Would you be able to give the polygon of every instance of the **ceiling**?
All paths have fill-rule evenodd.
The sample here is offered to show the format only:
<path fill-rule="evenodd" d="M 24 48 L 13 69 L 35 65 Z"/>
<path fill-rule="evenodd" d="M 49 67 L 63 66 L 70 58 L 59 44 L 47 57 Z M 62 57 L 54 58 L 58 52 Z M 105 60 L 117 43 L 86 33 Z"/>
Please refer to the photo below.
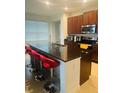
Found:
<path fill-rule="evenodd" d="M 91 7 L 95 7 L 99 6 L 96 4 L 98 4 L 98 0 L 86 0 L 85 4 L 83 1 L 84 0 L 25 0 L 25 12 L 29 14 L 33 14 L 43 16 L 53 16 L 58 15 L 64 13 L 64 12 L 69 13 L 83 9 L 89 8 L 89 7 L 93 8 Z M 68 10 L 63 9 L 66 7 L 68 7 Z M 46 2 L 49 2 L 49 5 L 46 4 Z"/>

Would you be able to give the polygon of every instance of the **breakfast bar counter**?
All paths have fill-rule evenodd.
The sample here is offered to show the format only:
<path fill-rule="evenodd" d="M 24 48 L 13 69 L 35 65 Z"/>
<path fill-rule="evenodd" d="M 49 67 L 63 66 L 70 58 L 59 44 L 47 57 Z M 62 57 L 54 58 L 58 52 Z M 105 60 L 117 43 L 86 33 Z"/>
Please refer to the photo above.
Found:
<path fill-rule="evenodd" d="M 51 43 L 46 43 L 32 42 L 28 42 L 26 43 L 30 45 L 32 49 L 36 50 L 40 53 L 45 55 L 51 58 L 61 60 L 64 62 L 68 62 L 69 61 L 77 58 L 81 56 L 81 50 L 78 44 L 77 43 L 73 43 L 64 45 L 55 44 Z"/>

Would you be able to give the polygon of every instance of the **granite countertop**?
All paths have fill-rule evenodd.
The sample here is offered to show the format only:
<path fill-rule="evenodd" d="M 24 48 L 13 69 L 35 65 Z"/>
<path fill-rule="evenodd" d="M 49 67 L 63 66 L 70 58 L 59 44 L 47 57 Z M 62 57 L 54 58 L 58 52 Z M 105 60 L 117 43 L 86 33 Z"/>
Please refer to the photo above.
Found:
<path fill-rule="evenodd" d="M 44 44 L 46 43 L 34 42 L 27 42 L 32 48 L 32 49 L 36 50 L 40 53 L 47 56 L 52 58 L 55 59 L 61 60 L 65 62 L 75 59 L 79 57 L 81 57 L 81 49 L 80 49 L 78 44 L 76 43 L 69 43 L 65 45 L 61 45 L 48 43 Z"/>

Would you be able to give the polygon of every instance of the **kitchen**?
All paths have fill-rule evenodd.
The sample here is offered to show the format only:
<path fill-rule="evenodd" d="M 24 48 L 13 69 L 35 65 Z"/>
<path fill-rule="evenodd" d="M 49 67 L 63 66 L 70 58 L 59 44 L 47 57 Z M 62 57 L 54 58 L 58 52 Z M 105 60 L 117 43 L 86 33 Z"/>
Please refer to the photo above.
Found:
<path fill-rule="evenodd" d="M 25 53 L 26 65 L 25 69 L 25 73 L 26 93 L 82 93 L 98 93 L 98 89 L 97 91 L 98 85 L 97 86 L 98 79 L 97 71 L 98 69 L 98 1 L 96 0 L 78 0 L 74 1 L 70 0 L 62 0 L 64 1 L 56 0 L 26 0 L 25 11 Z"/>
<path fill-rule="evenodd" d="M 0 49 L 0 75 L 1 73 L 0 82 L 1 87 L 0 92 L 3 93 L 51 93 L 49 92 L 58 93 L 68 93 L 72 92 L 77 93 L 124 93 L 124 87 L 123 89 L 124 79 L 124 43 L 123 44 L 124 37 L 123 28 L 124 12 L 122 11 L 124 8 L 124 0 L 100 0 L 95 2 L 95 0 L 31 0 L 1 0 L 0 7 L 1 13 L 0 17 L 1 29 L 0 40 L 1 44 Z M 96 15 L 93 13 L 87 13 L 92 11 L 97 11 L 98 23 L 97 25 L 92 24 L 92 27 L 90 28 L 89 22 L 95 22 L 94 19 L 97 19 L 88 15 Z M 97 30 L 88 31 L 88 29 L 94 27 L 96 25 Z M 86 22 L 88 25 L 82 25 Z M 93 35 L 94 31 L 97 32 Z M 81 18 L 81 21 L 77 20 Z M 80 26 L 77 24 L 81 24 Z M 97 39 L 97 41 L 94 40 Z"/>

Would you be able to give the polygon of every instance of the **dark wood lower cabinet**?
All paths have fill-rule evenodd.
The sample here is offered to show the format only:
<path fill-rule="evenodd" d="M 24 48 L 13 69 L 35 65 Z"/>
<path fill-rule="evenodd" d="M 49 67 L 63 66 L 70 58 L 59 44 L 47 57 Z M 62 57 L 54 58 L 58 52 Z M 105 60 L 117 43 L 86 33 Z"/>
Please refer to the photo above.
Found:
<path fill-rule="evenodd" d="M 92 58 L 92 62 L 98 63 L 98 44 L 94 44 L 96 45 L 93 45 L 93 49 Z"/>
<path fill-rule="evenodd" d="M 92 49 L 91 49 L 87 51 L 83 53 L 82 52 L 82 56 L 80 64 L 80 85 L 81 85 L 88 80 L 91 73 L 91 67 L 92 53 Z"/>

